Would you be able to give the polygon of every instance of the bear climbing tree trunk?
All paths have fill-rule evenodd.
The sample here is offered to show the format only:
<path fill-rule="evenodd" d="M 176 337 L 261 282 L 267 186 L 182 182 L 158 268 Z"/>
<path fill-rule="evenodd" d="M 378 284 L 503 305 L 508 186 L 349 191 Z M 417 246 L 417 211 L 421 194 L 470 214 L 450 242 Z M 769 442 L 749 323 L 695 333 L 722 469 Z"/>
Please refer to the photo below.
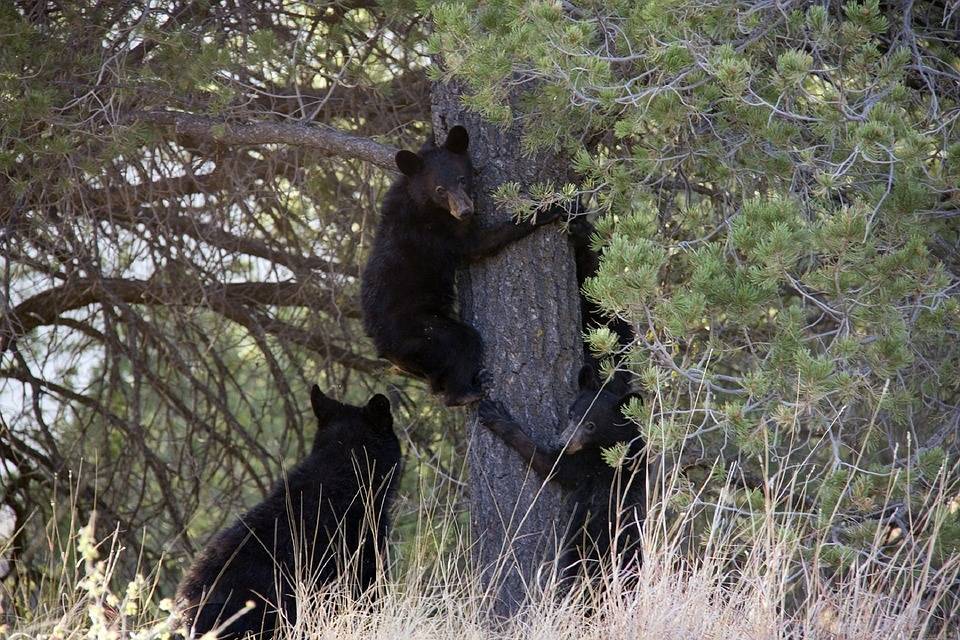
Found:
<path fill-rule="evenodd" d="M 477 328 L 484 340 L 484 365 L 489 378 L 486 384 L 490 396 L 504 404 L 537 442 L 554 442 L 565 420 L 566 411 L 575 394 L 575 375 L 582 362 L 578 295 L 571 248 L 558 223 L 546 226 L 500 252 L 460 273 L 458 284 L 462 319 Z M 509 617 L 522 604 L 539 566 L 553 558 L 557 537 L 566 524 L 561 493 L 552 483 L 546 487 L 518 456 L 491 433 L 478 424 L 474 414 L 468 422 L 471 431 L 469 483 L 472 531 L 476 545 L 475 559 L 494 598 L 493 613 Z M 496 186 L 514 180 L 526 188 L 537 181 L 564 180 L 564 164 L 545 156 L 530 157 L 522 153 L 518 126 L 503 130 L 462 107 L 458 86 L 451 84 L 434 84 L 432 104 L 435 134 L 441 142 L 452 125 L 463 124 L 470 133 L 470 152 L 475 168 L 475 201 L 481 227 L 511 218 L 512 213 L 495 207 L 491 196 Z"/>

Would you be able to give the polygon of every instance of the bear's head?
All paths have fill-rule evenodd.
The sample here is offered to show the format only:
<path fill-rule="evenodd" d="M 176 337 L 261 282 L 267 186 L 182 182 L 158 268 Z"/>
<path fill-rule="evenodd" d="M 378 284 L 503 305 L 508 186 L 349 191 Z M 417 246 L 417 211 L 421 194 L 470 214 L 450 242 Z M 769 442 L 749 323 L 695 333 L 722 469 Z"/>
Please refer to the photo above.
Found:
<path fill-rule="evenodd" d="M 356 456 L 366 449 L 366 456 L 392 467 L 400 460 L 400 450 L 399 441 L 393 428 L 393 419 L 389 400 L 383 394 L 374 394 L 363 408 L 342 403 L 325 395 L 317 385 L 313 385 L 311 392 L 311 404 L 318 421 L 318 426 L 313 445 L 313 451 L 335 454 L 334 449 L 338 452 L 353 451 Z M 390 469 L 380 468 L 381 473 Z"/>
<path fill-rule="evenodd" d="M 581 369 L 578 376 L 579 392 L 569 409 L 568 426 L 560 436 L 560 443 L 565 446 L 565 454 L 573 454 L 589 448 L 607 448 L 621 442 L 630 443 L 640 436 L 635 424 L 623 415 L 622 408 L 634 397 L 642 399 L 640 395 L 631 391 L 626 383 L 616 377 L 603 386 L 593 367 L 585 364 Z"/>
<path fill-rule="evenodd" d="M 419 205 L 446 212 L 458 221 L 469 221 L 474 212 L 474 204 L 471 197 L 473 168 L 468 153 L 469 137 L 465 128 L 458 125 L 451 128 L 444 143 L 440 146 L 428 142 L 419 152 L 401 150 L 396 154 L 395 161 L 398 168 L 408 179 L 408 191 Z"/>

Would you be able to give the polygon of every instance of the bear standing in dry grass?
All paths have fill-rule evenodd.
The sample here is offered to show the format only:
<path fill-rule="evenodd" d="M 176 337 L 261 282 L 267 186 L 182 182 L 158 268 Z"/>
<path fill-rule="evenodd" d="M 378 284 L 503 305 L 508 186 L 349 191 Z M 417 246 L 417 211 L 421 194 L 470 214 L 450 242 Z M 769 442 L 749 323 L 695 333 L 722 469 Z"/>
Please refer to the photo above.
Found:
<path fill-rule="evenodd" d="M 178 588 L 177 599 L 187 625 L 199 636 L 220 626 L 243 610 L 248 601 L 255 605 L 228 625 L 217 638 L 239 638 L 248 633 L 267 635 L 276 628 L 278 611 L 292 624 L 297 615 L 292 582 L 304 572 L 322 586 L 344 577 L 359 593 L 374 582 L 389 530 L 389 508 L 398 478 L 401 453 L 387 397 L 375 394 L 364 407 L 351 406 L 326 397 L 315 384 L 311 391 L 311 405 L 319 423 L 311 453 L 277 484 L 269 497 L 214 536 L 189 569 Z M 346 565 L 343 559 L 352 553 Z"/>

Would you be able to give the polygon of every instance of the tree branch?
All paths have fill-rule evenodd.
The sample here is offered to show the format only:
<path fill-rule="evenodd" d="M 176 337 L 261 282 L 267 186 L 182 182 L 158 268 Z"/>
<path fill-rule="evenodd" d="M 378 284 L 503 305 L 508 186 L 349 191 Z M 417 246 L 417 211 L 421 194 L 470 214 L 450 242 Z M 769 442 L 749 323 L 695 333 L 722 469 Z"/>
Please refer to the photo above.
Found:
<path fill-rule="evenodd" d="M 257 321 L 264 331 L 273 335 L 285 341 L 304 347 L 333 360 L 349 368 L 366 373 L 377 373 L 387 368 L 387 363 L 383 360 L 373 360 L 355 354 L 343 348 L 332 344 L 326 332 L 317 331 L 309 332 L 276 319 L 268 318 L 261 318 Z"/>
<path fill-rule="evenodd" d="M 126 121 L 172 127 L 178 136 L 186 136 L 225 145 L 244 145 L 285 144 L 316 149 L 331 155 L 362 160 L 388 170 L 395 170 L 394 157 L 398 149 L 367 138 L 351 135 L 325 125 L 307 124 L 291 122 L 271 122 L 233 123 L 210 117 L 183 112 L 161 110 L 130 113 Z"/>
<path fill-rule="evenodd" d="M 307 120 L 308 115 L 312 117 L 311 122 L 332 122 L 338 118 L 348 118 L 362 124 L 366 130 L 372 130 L 371 123 L 378 123 L 387 127 L 416 120 L 428 120 L 430 115 L 429 104 L 430 84 L 424 69 L 414 68 L 394 77 L 382 84 L 360 84 L 353 86 L 341 86 L 331 93 L 277 84 L 260 75 L 250 78 L 264 90 L 253 99 L 253 103 L 267 113 Z"/>
<path fill-rule="evenodd" d="M 163 305 L 202 305 L 212 307 L 234 304 L 249 304 L 283 306 L 301 306 L 313 309 L 317 307 L 318 296 L 303 283 L 292 281 L 275 282 L 245 282 L 222 284 L 194 288 L 173 286 L 159 281 L 108 279 L 77 279 L 38 294 L 20 303 L 0 321 L 0 353 L 4 352 L 12 340 L 38 327 L 52 323 L 65 312 L 100 302 Z M 346 307 L 338 311 L 344 315 L 356 317 L 356 310 Z"/>
<path fill-rule="evenodd" d="M 349 277 L 359 277 L 359 268 L 355 265 L 344 264 L 316 256 L 305 256 L 288 252 L 273 248 L 265 241 L 257 238 L 237 236 L 226 231 L 218 225 L 203 222 L 187 216 L 177 215 L 173 209 L 165 211 L 156 207 L 142 208 L 133 213 L 123 208 L 114 209 L 102 214 L 94 212 L 98 217 L 134 230 L 139 223 L 152 228 L 161 227 L 178 234 L 182 234 L 209 245 L 228 251 L 258 257 L 294 270 L 301 269 L 326 272 Z"/>

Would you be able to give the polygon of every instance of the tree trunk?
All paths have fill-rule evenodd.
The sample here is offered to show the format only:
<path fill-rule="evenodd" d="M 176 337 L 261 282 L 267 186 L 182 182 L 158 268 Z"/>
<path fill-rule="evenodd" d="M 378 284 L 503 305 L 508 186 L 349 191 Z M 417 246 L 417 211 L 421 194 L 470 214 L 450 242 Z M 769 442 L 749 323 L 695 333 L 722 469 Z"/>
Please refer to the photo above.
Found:
<path fill-rule="evenodd" d="M 484 339 L 484 365 L 489 375 L 488 396 L 502 402 L 536 442 L 554 444 L 575 392 L 576 371 L 582 362 L 578 293 L 570 244 L 556 223 L 541 228 L 528 237 L 461 273 L 458 282 L 462 319 L 476 327 Z M 471 526 L 476 550 L 475 558 L 493 597 L 493 613 L 506 617 L 517 611 L 534 582 L 538 568 L 553 558 L 557 537 L 568 523 L 559 490 L 553 483 L 545 485 L 512 450 L 471 418 L 470 475 Z M 563 181 L 562 164 L 549 157 L 528 157 L 521 152 L 519 127 L 514 126 L 505 131 L 461 107 L 457 85 L 435 85 L 433 92 L 433 121 L 437 140 L 443 140 L 449 128 L 462 123 L 470 133 L 470 152 L 475 168 L 475 200 L 482 225 L 509 219 L 512 213 L 495 208 L 491 192 L 505 181 L 518 181 L 524 188 L 541 180 Z"/>

